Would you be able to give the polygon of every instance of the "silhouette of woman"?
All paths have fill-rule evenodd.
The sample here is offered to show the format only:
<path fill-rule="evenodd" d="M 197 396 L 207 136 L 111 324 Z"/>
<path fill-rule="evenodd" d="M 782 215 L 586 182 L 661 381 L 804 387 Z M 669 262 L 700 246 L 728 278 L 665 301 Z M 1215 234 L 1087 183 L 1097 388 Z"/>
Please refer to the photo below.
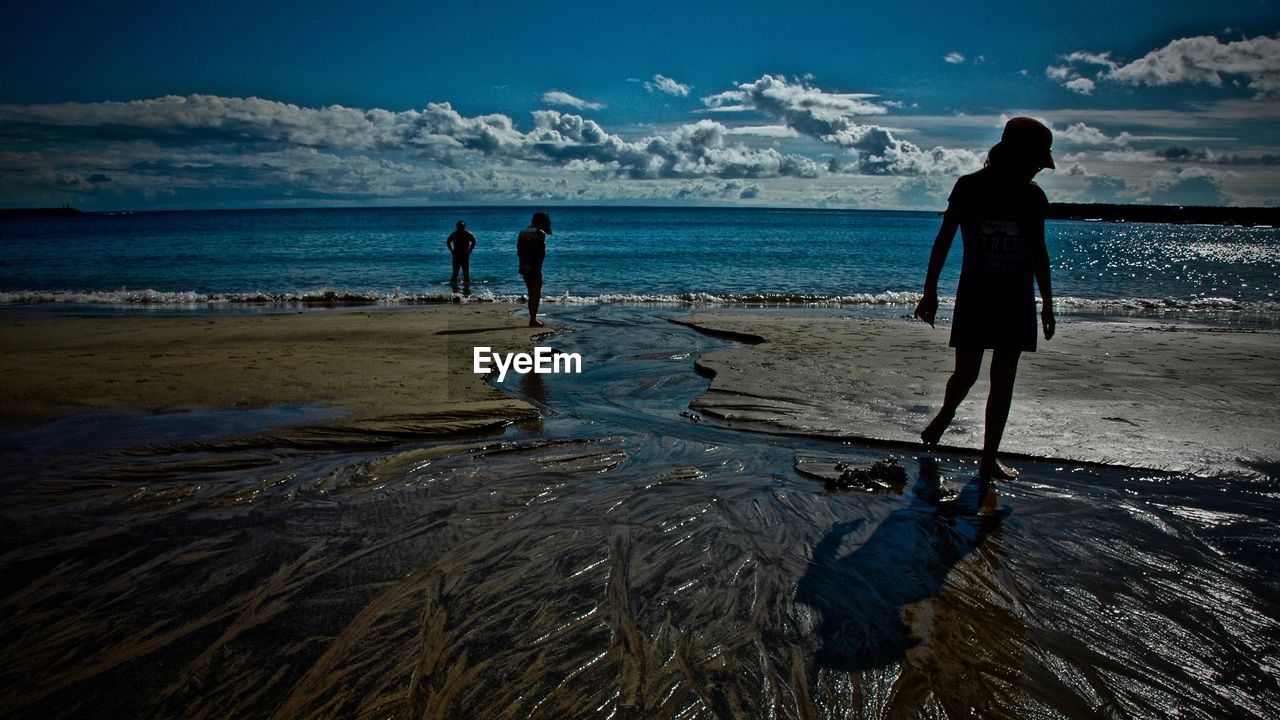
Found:
<path fill-rule="evenodd" d="M 996 458 L 1008 416 L 1020 353 L 1035 351 L 1037 334 L 1033 283 L 1038 286 L 1042 301 L 1041 322 L 1045 339 L 1053 338 L 1056 323 L 1052 306 L 1049 259 L 1043 229 L 1048 199 L 1032 179 L 1042 169 L 1055 167 L 1051 156 L 1052 134 L 1048 128 L 1032 118 L 1016 117 L 1006 122 L 1001 141 L 990 149 L 985 168 L 957 180 L 930 256 L 923 296 L 915 309 L 915 316 L 933 326 L 938 305 L 937 282 L 958 227 L 963 237 L 963 257 L 949 345 L 955 349 L 955 368 L 947 383 L 943 405 L 920 435 L 925 445 L 936 445 L 980 372 L 984 349 L 993 350 L 980 476 L 1010 480 L 1019 474 Z"/>
<path fill-rule="evenodd" d="M 517 240 L 517 251 L 519 262 L 519 273 L 524 279 L 528 293 L 529 327 L 545 327 L 544 323 L 537 319 L 543 283 L 543 264 L 546 252 L 546 237 L 552 234 L 550 218 L 545 212 L 535 212 L 529 227 L 519 233 Z"/>

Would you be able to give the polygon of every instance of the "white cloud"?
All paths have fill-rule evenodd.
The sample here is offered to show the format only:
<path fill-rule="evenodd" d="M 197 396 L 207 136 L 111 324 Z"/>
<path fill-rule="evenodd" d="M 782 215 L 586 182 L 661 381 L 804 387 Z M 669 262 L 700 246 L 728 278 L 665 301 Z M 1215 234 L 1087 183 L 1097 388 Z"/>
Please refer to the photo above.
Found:
<path fill-rule="evenodd" d="M 675 126 L 611 129 L 568 109 L 545 109 L 517 119 L 504 114 L 465 115 L 444 102 L 405 112 L 335 106 L 309 108 L 257 98 L 187 96 L 134 101 L 0 107 L 0 201 L 10 205 L 58 204 L 98 198 L 86 207 L 189 207 L 202 204 L 331 203 L 498 202 L 547 197 L 565 200 L 670 202 L 682 191 L 691 202 L 768 202 L 781 204 L 932 208 L 938 187 L 950 187 L 950 178 L 981 167 L 981 156 L 966 148 L 986 148 L 999 137 L 1000 115 L 882 115 L 893 112 L 891 102 L 869 94 L 828 92 L 805 80 L 768 77 L 735 86 L 707 101 L 708 110 L 736 109 L 736 114 Z M 1121 178 L 1132 198 L 1212 197 L 1214 182 L 1232 203 L 1280 196 L 1279 159 L 1267 124 L 1280 102 L 1239 99 L 1170 110 L 1010 109 L 1010 113 L 1053 120 L 1060 169 L 1042 180 L 1053 198 L 1087 192 L 1096 176 Z M 1231 177 L 1183 175 L 1198 167 L 1235 172 Z M 1154 185 L 1154 173 L 1178 166 L 1187 169 Z M 1084 176 L 1072 174 L 1072 163 L 1088 166 Z"/>
<path fill-rule="evenodd" d="M 1204 83 L 1214 86 L 1222 85 L 1222 75 L 1241 75 L 1249 79 L 1248 87 L 1260 95 L 1280 95 L 1280 38 L 1262 37 L 1223 43 L 1213 36 L 1200 36 L 1174 40 L 1163 48 L 1153 51 L 1129 64 L 1117 67 L 1108 72 L 1108 79 L 1133 85 L 1164 85 L 1183 82 Z"/>
<path fill-rule="evenodd" d="M 559 105 L 571 107 L 581 110 L 598 110 L 605 107 L 603 104 L 584 100 L 562 91 L 554 90 L 545 93 L 541 96 L 542 102 L 552 105 Z"/>
<path fill-rule="evenodd" d="M 838 144 L 856 152 L 856 160 L 842 171 L 879 175 L 926 175 L 931 174 L 958 175 L 974 171 L 981 167 L 982 162 L 978 155 L 966 149 L 950 149 L 939 146 L 928 151 L 910 142 L 895 137 L 890 131 L 876 125 L 862 125 L 850 129 L 837 136 Z"/>
<path fill-rule="evenodd" d="M 788 124 L 838 122 L 849 117 L 886 114 L 887 110 L 883 104 L 871 101 L 877 95 L 861 93 L 831 93 L 811 86 L 805 81 L 791 83 L 785 76 L 765 75 L 753 82 L 737 84 L 737 89 L 702 98 L 704 103 L 711 110 L 753 108 L 772 116 L 789 116 L 794 122 Z"/>
<path fill-rule="evenodd" d="M 1055 141 L 1060 140 L 1070 144 L 1083 145 L 1101 145 L 1124 144 L 1119 138 L 1108 137 L 1102 130 L 1080 122 L 1070 124 L 1067 128 L 1053 131 Z"/>
<path fill-rule="evenodd" d="M 1205 84 L 1216 87 L 1224 85 L 1224 77 L 1237 76 L 1259 98 L 1280 96 L 1280 38 L 1263 36 L 1224 43 L 1214 36 L 1197 36 L 1177 39 L 1129 63 L 1122 63 L 1113 59 L 1110 53 L 1073 52 L 1062 57 L 1065 64 L 1046 68 L 1046 76 L 1077 92 L 1088 94 L 1094 90 L 1098 80 L 1135 86 L 1161 86 L 1184 83 Z"/>
<path fill-rule="evenodd" d="M 314 109 L 257 99 L 190 96 L 121 103 L 0 106 L 0 137 L 22 137 L 26 146 L 53 150 L 70 145 L 91 145 L 119 159 L 110 167 L 81 162 L 66 165 L 66 183 L 100 174 L 124 179 L 141 174 L 179 178 L 200 178 L 211 187 L 279 185 L 351 194 L 404 193 L 432 173 L 449 174 L 445 169 L 468 171 L 487 159 L 507 168 L 541 166 L 627 179 L 815 177 L 824 166 L 806 157 L 729 142 L 727 129 L 720 123 L 704 120 L 635 141 L 627 141 L 582 116 L 553 110 L 534 111 L 534 128 L 523 133 L 507 115 L 463 116 L 447 103 L 431 103 L 422 111 L 361 110 L 336 106 Z M 129 170 L 147 166 L 146 172 Z"/>
<path fill-rule="evenodd" d="M 951 64 L 963 64 L 966 60 L 965 55 L 953 51 L 944 56 L 944 62 Z"/>
<path fill-rule="evenodd" d="M 644 81 L 644 87 L 650 92 L 660 92 L 671 96 L 684 97 L 688 96 L 691 90 L 690 86 L 681 83 L 673 79 L 660 74 L 655 74 L 650 81 Z"/>
<path fill-rule="evenodd" d="M 1082 77 L 1078 77 L 1069 80 L 1063 84 L 1068 89 L 1083 95 L 1091 95 L 1096 87 L 1096 83 L 1091 79 Z"/>
<path fill-rule="evenodd" d="M 1081 51 L 1076 51 L 1063 56 L 1063 59 L 1069 63 L 1082 63 L 1112 67 L 1116 65 L 1110 58 L 1110 53 L 1093 53 Z"/>
<path fill-rule="evenodd" d="M 1046 77 L 1057 82 L 1064 83 L 1074 76 L 1078 76 L 1070 66 L 1064 65 L 1060 66 L 1050 66 L 1046 67 L 1045 72 Z"/>
<path fill-rule="evenodd" d="M 834 171 L 863 173 L 879 175 L 954 174 L 975 170 L 982 165 L 980 159 L 971 151 L 936 147 L 929 151 L 895 137 L 891 131 L 881 126 L 858 122 L 858 117 L 885 114 L 887 109 L 884 103 L 874 101 L 877 95 L 856 93 L 832 93 L 814 87 L 806 81 L 792 82 L 783 76 L 765 75 L 755 82 L 738 84 L 737 89 L 702 98 L 710 109 L 745 108 L 758 111 L 800 134 L 853 152 L 856 157 L 849 163 L 834 161 L 828 166 Z"/>
<path fill-rule="evenodd" d="M 1074 153 L 1063 153 L 1062 160 L 1066 162 L 1077 162 L 1087 159 L 1093 161 L 1101 161 L 1106 163 L 1129 164 L 1146 164 L 1158 162 L 1162 159 L 1154 152 L 1149 150 L 1138 150 L 1130 148 L 1123 148 L 1119 149 L 1109 149 L 1098 151 Z"/>
<path fill-rule="evenodd" d="M 575 167 L 600 172 L 623 174 L 634 179 L 684 177 L 732 177 L 815 176 L 821 167 L 816 163 L 799 155 L 784 155 L 772 149 L 754 150 L 741 145 L 730 145 L 725 142 L 726 128 L 718 122 L 704 120 L 682 126 L 667 134 L 648 137 L 635 142 L 628 142 L 608 133 L 593 121 L 553 111 L 534 112 L 536 127 L 528 136 L 528 148 L 539 157 L 563 163 L 578 163 Z"/>

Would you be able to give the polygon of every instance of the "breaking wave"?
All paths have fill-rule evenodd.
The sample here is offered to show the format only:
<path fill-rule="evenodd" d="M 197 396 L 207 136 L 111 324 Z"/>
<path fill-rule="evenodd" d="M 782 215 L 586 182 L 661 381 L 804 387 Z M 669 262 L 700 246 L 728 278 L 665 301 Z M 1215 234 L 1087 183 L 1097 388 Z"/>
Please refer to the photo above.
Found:
<path fill-rule="evenodd" d="M 416 293 L 321 288 L 298 292 L 208 292 L 143 289 L 121 289 L 110 291 L 0 291 L 0 307 L 74 306 L 123 307 L 200 310 L 233 309 L 239 307 L 283 307 L 404 306 L 418 305 L 505 302 L 525 302 L 522 294 L 499 294 L 484 290 L 467 295 L 445 291 Z M 920 293 L 905 291 L 835 295 L 796 293 L 714 293 L 710 292 L 563 294 L 543 298 L 545 303 L 567 305 L 612 304 L 670 306 L 776 306 L 828 308 L 851 307 L 912 307 L 920 300 Z M 1094 313 L 1196 312 L 1200 311 L 1280 314 L 1280 301 L 1247 301 L 1222 297 L 1182 298 L 1096 298 L 1060 297 L 1054 301 L 1060 311 Z M 951 296 L 940 299 L 944 307 L 953 303 Z"/>

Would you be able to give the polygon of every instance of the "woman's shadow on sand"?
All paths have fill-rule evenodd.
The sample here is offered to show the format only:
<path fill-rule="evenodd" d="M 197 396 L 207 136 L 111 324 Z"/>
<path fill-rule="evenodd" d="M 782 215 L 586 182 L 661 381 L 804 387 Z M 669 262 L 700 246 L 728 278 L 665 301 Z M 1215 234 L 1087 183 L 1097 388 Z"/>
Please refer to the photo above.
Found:
<path fill-rule="evenodd" d="M 865 534 L 867 522 L 836 523 L 813 549 L 812 559 L 797 586 L 796 599 L 818 611 L 822 619 L 818 629 L 821 644 L 816 665 L 849 672 L 881 667 L 902 659 L 908 649 L 917 644 L 903 620 L 904 611 L 911 605 L 938 596 L 951 569 L 995 534 L 1010 510 L 996 511 L 996 494 L 992 482 L 977 479 L 966 484 L 958 497 L 946 494 L 935 463 L 927 458 L 921 462 L 919 478 L 911 494 L 911 504 L 888 515 L 857 548 L 841 557 L 839 547 L 848 535 Z"/>

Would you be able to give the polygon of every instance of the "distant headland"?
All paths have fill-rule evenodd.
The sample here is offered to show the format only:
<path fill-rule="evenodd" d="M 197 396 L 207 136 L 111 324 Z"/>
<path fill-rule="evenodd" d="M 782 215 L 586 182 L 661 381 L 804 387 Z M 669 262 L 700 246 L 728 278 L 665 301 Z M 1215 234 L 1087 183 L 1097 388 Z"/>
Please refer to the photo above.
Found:
<path fill-rule="evenodd" d="M 1254 226 L 1280 226 L 1280 208 L 1201 206 L 1183 206 L 1073 203 L 1050 203 L 1048 219 L 1095 221 L 1233 225 Z"/>
<path fill-rule="evenodd" d="M 0 208 L 0 217 L 49 217 L 78 216 L 83 214 L 83 212 L 68 205 L 64 205 L 60 207 L 50 208 L 16 208 L 10 209 Z"/>

